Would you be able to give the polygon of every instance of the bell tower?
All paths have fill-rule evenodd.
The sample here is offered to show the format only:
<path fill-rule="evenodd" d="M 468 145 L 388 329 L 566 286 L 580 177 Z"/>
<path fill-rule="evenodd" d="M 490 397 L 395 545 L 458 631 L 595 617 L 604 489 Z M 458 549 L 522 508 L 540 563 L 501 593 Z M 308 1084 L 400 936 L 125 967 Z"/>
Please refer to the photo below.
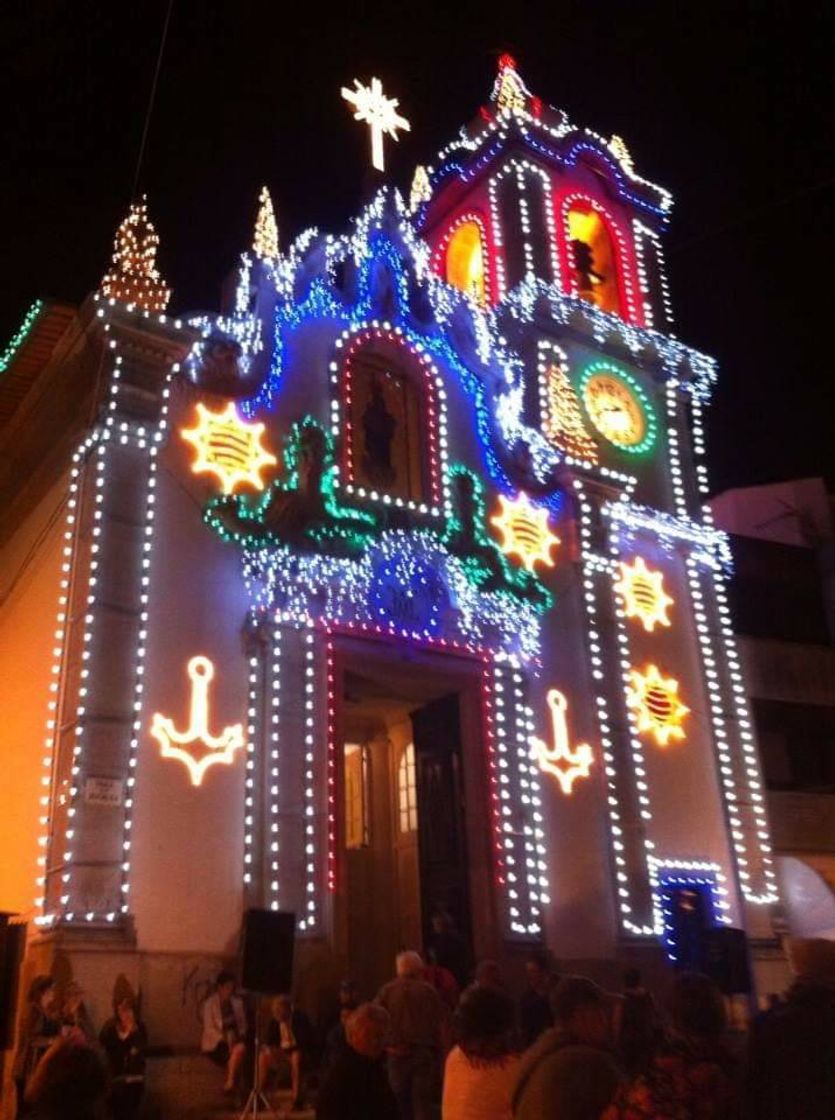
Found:
<path fill-rule="evenodd" d="M 598 836 L 578 808 L 588 792 L 567 796 L 546 778 L 546 816 L 557 854 L 551 867 L 553 903 L 550 927 L 558 953 L 583 955 L 570 930 L 604 925 L 583 882 L 604 871 L 610 882 L 614 937 L 629 944 L 660 936 L 675 961 L 683 890 L 697 892 L 698 923 L 768 932 L 766 907 L 777 900 L 758 758 L 730 621 L 725 581 L 730 560 L 727 542 L 702 504 L 707 493 L 703 415 L 718 373 L 713 361 L 670 336 L 672 317 L 661 244 L 673 207 L 670 193 L 639 174 L 625 140 L 574 125 L 565 112 L 545 105 L 525 84 L 512 57 L 503 55 L 488 103 L 430 167 L 419 168 L 411 201 L 415 223 L 430 247 L 432 269 L 450 293 L 462 292 L 507 350 L 510 388 L 499 407 L 512 482 L 543 502 L 561 494 L 571 526 L 571 563 L 557 568 L 550 587 L 556 598 L 534 706 L 536 730 L 548 729 L 549 697 L 561 696 L 575 724 L 574 737 L 600 754 L 608 853 L 601 857 Z"/>

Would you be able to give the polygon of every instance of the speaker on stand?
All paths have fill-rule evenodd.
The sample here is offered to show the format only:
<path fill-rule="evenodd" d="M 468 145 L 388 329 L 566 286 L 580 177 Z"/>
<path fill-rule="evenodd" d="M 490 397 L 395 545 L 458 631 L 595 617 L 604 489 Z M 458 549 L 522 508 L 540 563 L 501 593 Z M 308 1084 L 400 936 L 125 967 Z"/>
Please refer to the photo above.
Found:
<path fill-rule="evenodd" d="M 241 987 L 256 998 L 255 1031 L 255 1070 L 253 1086 L 239 1120 L 258 1116 L 262 1111 L 273 1112 L 260 1084 L 260 998 L 266 995 L 278 995 L 291 992 L 292 982 L 295 930 L 295 913 L 251 908 L 244 913 L 241 937 Z"/>

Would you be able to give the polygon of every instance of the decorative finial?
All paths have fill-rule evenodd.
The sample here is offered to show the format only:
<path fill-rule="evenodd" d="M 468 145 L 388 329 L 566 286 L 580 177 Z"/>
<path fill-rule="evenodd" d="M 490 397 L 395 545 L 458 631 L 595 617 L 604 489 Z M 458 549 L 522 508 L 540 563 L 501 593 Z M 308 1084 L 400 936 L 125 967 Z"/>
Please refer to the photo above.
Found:
<path fill-rule="evenodd" d="M 132 203 L 128 215 L 118 228 L 115 239 L 111 267 L 102 280 L 100 290 L 105 297 L 136 306 L 148 311 L 161 312 L 166 309 L 172 292 L 162 279 L 156 267 L 156 257 L 159 239 L 147 213 L 147 200 L 144 194 L 138 202 Z"/>
<path fill-rule="evenodd" d="M 430 200 L 432 196 L 432 191 L 427 170 L 424 165 L 418 164 L 415 169 L 410 192 L 410 209 L 413 214 L 421 204 Z"/>
<path fill-rule="evenodd" d="M 258 257 L 264 260 L 273 261 L 279 257 L 278 230 L 273 203 L 266 184 L 262 189 L 259 196 L 259 208 L 254 231 L 253 250 Z"/>
<path fill-rule="evenodd" d="M 498 112 L 527 112 L 532 95 L 525 85 L 518 73 L 516 61 L 510 54 L 505 53 L 501 55 L 498 61 L 498 72 L 491 95 L 491 100 L 495 102 Z"/>
<path fill-rule="evenodd" d="M 633 160 L 630 152 L 625 142 L 619 135 L 613 134 L 610 139 L 608 145 L 610 150 L 615 157 L 621 164 L 627 172 L 632 173 L 634 170 Z"/>
<path fill-rule="evenodd" d="M 397 130 L 410 131 L 410 122 L 396 112 L 399 103 L 398 99 L 385 97 L 380 79 L 373 77 L 369 86 L 363 86 L 358 79 L 354 79 L 354 88 L 342 87 L 340 96 L 354 106 L 354 119 L 368 123 L 371 132 L 372 164 L 379 171 L 384 171 L 383 135 L 388 134 L 393 140 L 398 141 Z"/>

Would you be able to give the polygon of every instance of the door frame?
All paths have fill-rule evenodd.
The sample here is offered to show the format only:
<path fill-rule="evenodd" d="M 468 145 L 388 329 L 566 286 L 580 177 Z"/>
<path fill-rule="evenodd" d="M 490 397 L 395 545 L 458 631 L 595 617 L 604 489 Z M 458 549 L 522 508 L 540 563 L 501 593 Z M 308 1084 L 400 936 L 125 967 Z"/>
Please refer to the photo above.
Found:
<path fill-rule="evenodd" d="M 351 969 L 348 957 L 348 901 L 345 895 L 346 867 L 344 804 L 344 762 L 341 749 L 344 738 L 343 702 L 345 675 L 354 664 L 372 661 L 382 664 L 395 660 L 422 668 L 442 669 L 450 679 L 445 691 L 458 693 L 461 740 L 461 759 L 465 806 L 465 840 L 468 859 L 469 899 L 473 930 L 472 946 L 475 959 L 499 957 L 504 940 L 500 924 L 495 855 L 498 842 L 490 825 L 491 788 L 487 742 L 488 703 L 491 662 L 474 654 L 441 648 L 427 648 L 393 637 L 330 633 L 327 677 L 329 704 L 327 757 L 328 863 L 327 881 L 330 889 L 330 939 L 335 956 L 343 969 Z"/>

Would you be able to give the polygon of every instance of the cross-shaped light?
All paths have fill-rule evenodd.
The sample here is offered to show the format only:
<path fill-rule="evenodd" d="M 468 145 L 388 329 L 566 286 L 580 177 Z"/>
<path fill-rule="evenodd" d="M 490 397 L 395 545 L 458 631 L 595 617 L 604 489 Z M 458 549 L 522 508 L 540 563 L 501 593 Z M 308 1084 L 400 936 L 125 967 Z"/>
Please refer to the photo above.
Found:
<path fill-rule="evenodd" d="M 398 140 L 397 129 L 410 131 L 410 123 L 396 111 L 399 104 L 398 99 L 385 97 L 380 79 L 373 77 L 369 86 L 362 85 L 358 79 L 354 79 L 354 88 L 342 87 L 341 96 L 354 106 L 354 119 L 368 123 L 371 132 L 372 164 L 379 172 L 384 170 L 383 136 L 387 134 L 394 140 Z"/>

